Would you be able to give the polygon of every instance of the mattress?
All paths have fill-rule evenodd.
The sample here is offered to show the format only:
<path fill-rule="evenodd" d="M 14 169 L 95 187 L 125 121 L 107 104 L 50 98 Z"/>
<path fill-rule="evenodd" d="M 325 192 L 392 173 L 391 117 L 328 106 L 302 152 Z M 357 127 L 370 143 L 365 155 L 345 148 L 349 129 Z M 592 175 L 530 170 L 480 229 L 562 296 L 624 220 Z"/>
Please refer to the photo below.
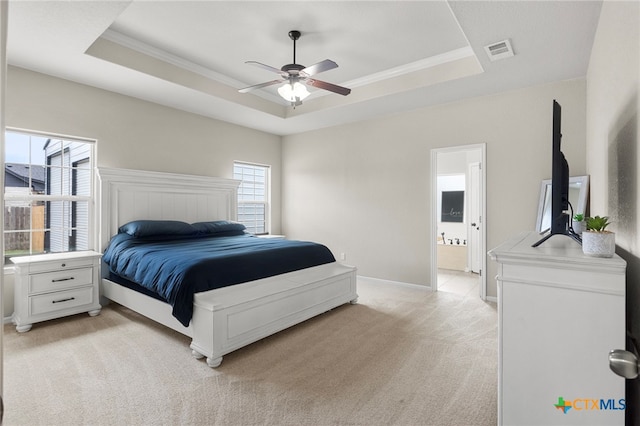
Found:
<path fill-rule="evenodd" d="M 195 293 L 256 280 L 328 263 L 335 262 L 335 258 L 326 246 L 314 242 L 261 238 L 237 229 L 232 231 L 227 229 L 219 232 L 186 232 L 169 234 L 127 232 L 122 230 L 112 238 L 103 255 L 103 259 L 108 267 L 110 276 L 120 277 L 112 281 L 118 282 L 122 279 L 132 282 L 157 295 L 171 305 L 173 315 L 185 326 L 189 325 L 193 311 L 193 297 Z"/>

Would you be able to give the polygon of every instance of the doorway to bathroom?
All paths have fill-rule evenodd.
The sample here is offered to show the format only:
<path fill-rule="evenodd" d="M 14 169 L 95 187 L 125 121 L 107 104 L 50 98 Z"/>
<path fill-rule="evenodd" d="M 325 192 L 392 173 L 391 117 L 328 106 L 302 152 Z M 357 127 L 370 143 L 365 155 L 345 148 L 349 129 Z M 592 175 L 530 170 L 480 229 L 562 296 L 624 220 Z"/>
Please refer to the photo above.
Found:
<path fill-rule="evenodd" d="M 485 194 L 486 170 L 486 144 L 471 145 L 435 149 L 431 151 L 432 214 L 431 229 L 431 282 L 433 291 L 448 291 L 460 294 L 477 296 L 486 300 L 486 232 L 484 224 L 486 220 L 486 199 Z"/>

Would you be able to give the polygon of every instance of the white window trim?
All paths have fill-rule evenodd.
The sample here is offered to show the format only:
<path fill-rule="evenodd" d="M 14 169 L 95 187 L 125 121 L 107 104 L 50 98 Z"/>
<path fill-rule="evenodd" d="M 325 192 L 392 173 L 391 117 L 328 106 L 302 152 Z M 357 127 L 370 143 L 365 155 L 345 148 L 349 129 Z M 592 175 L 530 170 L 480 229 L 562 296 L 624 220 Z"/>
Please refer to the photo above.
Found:
<path fill-rule="evenodd" d="M 59 139 L 72 142 L 80 142 L 89 145 L 91 166 L 90 180 L 91 196 L 64 195 L 55 196 L 49 195 L 32 195 L 18 196 L 14 194 L 4 194 L 3 188 L 3 208 L 4 206 L 4 201 L 18 200 L 35 201 L 88 201 L 88 250 L 96 250 L 97 238 L 96 239 L 97 231 L 97 210 L 96 206 L 97 200 L 96 176 L 97 154 L 97 139 L 85 137 L 81 137 L 51 132 L 33 130 L 14 127 L 5 127 L 4 134 L 10 132 L 54 139 Z M 5 152 L 1 153 L 5 158 Z M 3 239 L 5 231 L 3 227 Z"/>
<path fill-rule="evenodd" d="M 233 167 L 237 164 L 242 165 L 262 167 L 265 168 L 266 172 L 265 182 L 266 200 L 264 201 L 242 201 L 238 198 L 238 207 L 241 204 L 265 204 L 265 234 L 267 235 L 271 234 L 271 169 L 271 165 L 266 164 L 237 160 L 233 162 Z"/>

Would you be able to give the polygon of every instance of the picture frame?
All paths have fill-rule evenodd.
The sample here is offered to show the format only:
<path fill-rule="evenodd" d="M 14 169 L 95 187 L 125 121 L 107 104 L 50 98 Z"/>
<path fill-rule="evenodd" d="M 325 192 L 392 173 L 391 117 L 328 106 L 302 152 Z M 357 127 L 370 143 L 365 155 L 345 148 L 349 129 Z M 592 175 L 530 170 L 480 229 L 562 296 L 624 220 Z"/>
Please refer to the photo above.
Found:
<path fill-rule="evenodd" d="M 569 184 L 569 201 L 573 208 L 573 215 L 582 213 L 587 217 L 587 211 L 589 188 L 589 176 L 576 176 L 570 177 Z M 551 225 L 551 205 L 552 179 L 546 179 L 541 182 L 537 217 L 535 230 L 540 233 L 544 233 L 550 229 Z"/>
<path fill-rule="evenodd" d="M 441 222 L 453 222 L 462 223 L 464 220 L 464 191 L 442 191 L 441 206 L 442 204 L 441 213 Z"/>

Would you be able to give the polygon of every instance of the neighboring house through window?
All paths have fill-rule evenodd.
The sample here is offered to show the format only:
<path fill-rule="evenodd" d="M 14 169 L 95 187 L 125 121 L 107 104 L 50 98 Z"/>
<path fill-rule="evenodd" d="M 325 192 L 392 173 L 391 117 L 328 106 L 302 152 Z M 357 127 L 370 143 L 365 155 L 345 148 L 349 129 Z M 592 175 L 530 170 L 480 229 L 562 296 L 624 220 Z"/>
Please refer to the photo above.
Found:
<path fill-rule="evenodd" d="M 93 163 L 95 142 L 90 140 L 82 140 L 37 133 L 9 130 L 5 134 L 5 225 L 4 240 L 6 257 L 34 254 L 92 249 Z"/>
<path fill-rule="evenodd" d="M 244 224 L 249 232 L 256 234 L 269 234 L 269 182 L 270 168 L 269 166 L 238 162 L 234 162 L 234 179 L 241 180 L 238 192 L 238 221 Z"/>

